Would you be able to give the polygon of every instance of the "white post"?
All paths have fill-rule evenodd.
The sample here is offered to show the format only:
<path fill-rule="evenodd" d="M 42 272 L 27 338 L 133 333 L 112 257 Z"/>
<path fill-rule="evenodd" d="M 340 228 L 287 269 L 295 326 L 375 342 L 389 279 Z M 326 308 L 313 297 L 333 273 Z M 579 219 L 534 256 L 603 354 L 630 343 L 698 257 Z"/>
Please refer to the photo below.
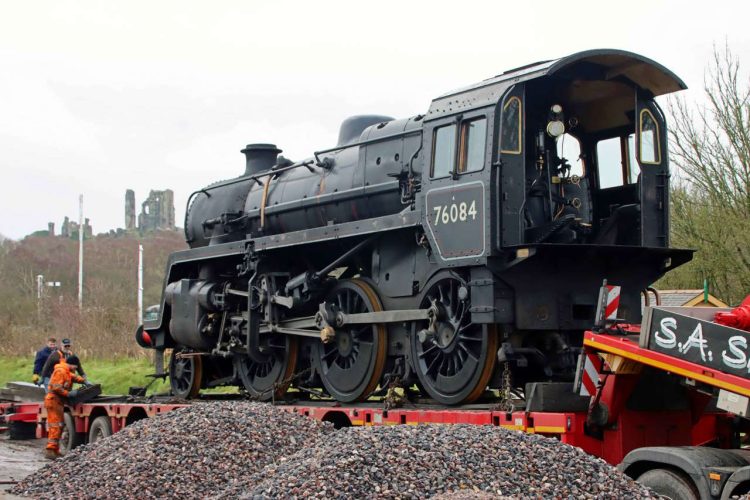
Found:
<path fill-rule="evenodd" d="M 142 324 L 143 320 L 143 247 L 140 243 L 138 246 L 138 286 L 137 307 L 138 321 L 136 324 L 138 325 Z"/>
<path fill-rule="evenodd" d="M 79 197 L 79 258 L 78 281 L 78 302 L 79 310 L 82 310 L 83 284 L 83 243 L 85 227 L 84 229 L 83 208 L 83 196 L 82 193 Z"/>
<path fill-rule="evenodd" d="M 37 320 L 40 321 L 41 319 L 42 304 L 43 288 L 43 275 L 36 275 L 37 287 Z"/>

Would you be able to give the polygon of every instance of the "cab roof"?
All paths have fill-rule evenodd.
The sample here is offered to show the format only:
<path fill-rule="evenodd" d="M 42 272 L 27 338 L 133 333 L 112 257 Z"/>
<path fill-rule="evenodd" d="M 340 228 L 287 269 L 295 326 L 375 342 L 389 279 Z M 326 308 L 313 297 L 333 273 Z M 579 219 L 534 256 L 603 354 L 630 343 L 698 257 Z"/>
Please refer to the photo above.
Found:
<path fill-rule="evenodd" d="M 641 55 L 625 51 L 610 49 L 596 49 L 576 53 L 559 59 L 539 62 L 513 69 L 486 80 L 442 95 L 432 101 L 427 117 L 432 118 L 495 104 L 509 87 L 518 83 L 548 76 L 554 76 L 571 79 L 584 77 L 588 79 L 629 81 L 640 88 L 649 92 L 654 96 L 658 96 L 686 89 L 686 84 L 672 72 L 660 64 Z"/>

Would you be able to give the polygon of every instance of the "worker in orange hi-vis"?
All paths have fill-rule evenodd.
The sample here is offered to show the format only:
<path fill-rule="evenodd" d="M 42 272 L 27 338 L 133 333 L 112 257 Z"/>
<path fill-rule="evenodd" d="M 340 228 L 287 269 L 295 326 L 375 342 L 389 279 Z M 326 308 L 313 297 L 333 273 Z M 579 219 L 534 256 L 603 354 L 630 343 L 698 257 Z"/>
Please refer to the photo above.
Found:
<path fill-rule="evenodd" d="M 44 405 L 47 411 L 47 419 L 48 441 L 45 451 L 45 458 L 54 459 L 60 456 L 59 445 L 62 431 L 64 412 L 64 404 L 66 399 L 77 395 L 77 390 L 72 390 L 73 383 L 84 383 L 84 379 L 74 373 L 79 362 L 77 356 L 71 356 L 66 359 L 61 357 L 60 362 L 55 365 L 49 384 L 49 389 L 45 399 Z"/>

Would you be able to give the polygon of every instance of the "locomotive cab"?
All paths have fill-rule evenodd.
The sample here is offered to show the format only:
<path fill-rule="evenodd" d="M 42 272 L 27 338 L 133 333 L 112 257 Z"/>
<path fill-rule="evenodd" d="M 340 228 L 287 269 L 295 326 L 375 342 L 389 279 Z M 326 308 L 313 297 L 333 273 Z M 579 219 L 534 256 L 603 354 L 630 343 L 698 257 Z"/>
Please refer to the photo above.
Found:
<path fill-rule="evenodd" d="M 506 189 L 524 182 L 526 193 L 503 208 L 502 247 L 548 243 L 668 247 L 668 178 L 666 121 L 653 97 L 685 87 L 681 81 L 655 63 L 616 53 L 595 54 L 586 56 L 571 56 L 572 61 L 560 60 L 542 77 L 517 84 L 508 90 L 497 109 L 501 114 L 499 131 L 501 176 Z"/>
<path fill-rule="evenodd" d="M 472 287 L 473 322 L 498 324 L 515 353 L 527 350 L 519 365 L 530 366 L 531 379 L 565 379 L 570 375 L 581 332 L 592 324 L 597 302 L 596 293 L 603 277 L 623 286 L 620 311 L 622 320 L 635 323 L 641 320 L 640 293 L 669 270 L 691 259 L 692 251 L 669 248 L 669 176 L 666 120 L 654 98 L 686 88 L 683 82 L 666 68 L 640 55 L 614 50 L 594 50 L 519 68 L 434 99 L 425 123 L 425 138 L 433 144 L 425 159 L 423 186 L 429 240 L 442 264 L 451 267 L 484 265 L 492 274 L 472 270 L 471 283 L 493 282 L 492 291 L 480 285 Z M 498 358 L 511 359 L 508 350 Z"/>
<path fill-rule="evenodd" d="M 549 244 L 576 244 L 606 246 L 668 248 L 669 177 L 666 121 L 654 98 L 686 88 L 683 82 L 666 68 L 637 54 L 613 50 L 593 50 L 556 60 L 523 67 L 435 99 L 427 116 L 425 136 L 432 146 L 425 158 L 430 174 L 424 181 L 428 198 L 433 190 L 445 189 L 477 179 L 492 183 L 495 191 L 491 196 L 484 192 L 484 207 L 493 206 L 496 214 L 486 232 L 465 235 L 486 240 L 483 256 L 516 248 Z M 427 200 L 427 210 L 433 239 L 443 260 L 480 255 L 479 248 L 452 248 L 448 237 L 438 232 L 442 221 L 452 222 L 451 214 Z"/>
<path fill-rule="evenodd" d="M 639 293 L 672 268 L 690 260 L 692 252 L 669 248 L 669 175 L 666 120 L 654 98 L 684 88 L 684 83 L 662 66 L 640 56 L 612 51 L 590 51 L 556 61 L 544 70 L 544 75 L 513 84 L 498 103 L 500 188 L 500 253 L 526 248 L 536 257 L 519 263 L 519 269 L 508 273 L 508 280 L 517 293 L 516 321 L 527 329 L 579 329 L 592 320 L 596 298 L 584 295 L 580 290 L 594 290 L 600 275 L 629 288 L 622 298 L 622 318 L 633 323 L 641 320 Z M 539 281 L 551 281 L 540 294 L 524 283 L 533 275 Z M 546 307 L 549 314 L 538 312 Z"/>

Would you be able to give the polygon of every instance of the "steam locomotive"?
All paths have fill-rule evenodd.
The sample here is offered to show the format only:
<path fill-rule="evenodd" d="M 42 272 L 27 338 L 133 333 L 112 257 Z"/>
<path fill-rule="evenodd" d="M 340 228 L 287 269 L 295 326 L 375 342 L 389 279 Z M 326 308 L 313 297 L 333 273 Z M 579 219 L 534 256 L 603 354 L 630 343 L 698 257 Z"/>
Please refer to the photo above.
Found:
<path fill-rule="evenodd" d="M 288 161 L 274 144 L 250 144 L 244 149 L 245 173 L 191 193 L 185 220 L 185 233 L 190 249 L 172 254 L 168 261 L 159 317 L 139 327 L 135 338 L 142 347 L 173 351 L 168 370 L 173 395 L 192 398 L 203 388 L 235 384 L 260 400 L 284 397 L 292 387 L 297 395 L 356 402 L 400 386 L 446 406 L 495 397 L 503 390 L 543 382 L 571 383 L 584 330 L 592 326 L 602 278 L 622 286 L 620 317 L 627 322 L 641 321 L 640 292 L 669 270 L 691 260 L 691 251 L 669 248 L 669 177 L 666 122 L 654 97 L 687 88 L 680 79 L 664 67 L 640 55 L 616 50 L 593 50 L 518 68 L 434 99 L 426 114 L 403 119 L 368 115 L 348 118 L 341 126 L 337 144 L 302 161 Z"/>

